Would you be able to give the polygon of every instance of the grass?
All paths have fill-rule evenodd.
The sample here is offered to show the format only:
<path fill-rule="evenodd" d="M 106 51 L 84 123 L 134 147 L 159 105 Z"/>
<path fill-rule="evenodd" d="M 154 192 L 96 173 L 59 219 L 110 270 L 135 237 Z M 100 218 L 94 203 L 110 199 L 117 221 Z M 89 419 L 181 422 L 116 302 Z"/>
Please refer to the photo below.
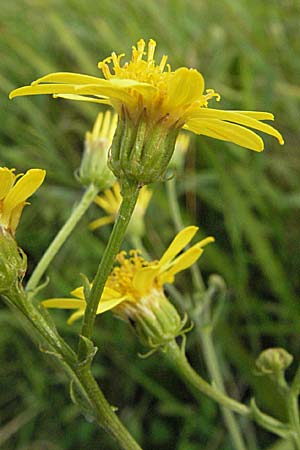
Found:
<path fill-rule="evenodd" d="M 299 4 L 290 0 L 225 0 L 221 2 L 188 0 L 134 1 L 16 0 L 1 6 L 0 73 L 0 163 L 23 171 L 33 166 L 47 169 L 47 182 L 24 213 L 17 239 L 28 255 L 30 271 L 68 215 L 82 192 L 73 175 L 79 164 L 84 133 L 89 129 L 98 111 L 97 106 L 56 100 L 45 96 L 7 101 L 7 94 L 11 89 L 29 82 L 50 71 L 69 71 L 98 74 L 96 63 L 114 50 L 129 52 L 132 44 L 141 37 L 158 40 L 158 54 L 167 53 L 173 68 L 182 65 L 194 66 L 204 74 L 207 85 L 222 94 L 221 108 L 266 110 L 275 113 L 277 126 L 284 135 L 286 143 L 282 148 L 274 140 L 266 139 L 266 152 L 257 154 L 206 138 L 193 138 L 185 174 L 178 178 L 177 185 L 186 224 L 198 223 L 203 234 L 213 234 L 218 242 L 207 250 L 200 264 L 206 280 L 211 272 L 222 274 L 229 288 L 229 296 L 215 331 L 215 341 L 220 355 L 228 389 L 234 396 L 238 390 L 246 403 L 254 392 L 267 412 L 279 415 L 280 400 L 274 401 L 274 387 L 253 373 L 254 360 L 262 349 L 272 346 L 283 346 L 298 359 L 300 352 L 299 325 L 299 257 L 300 159 L 298 154 L 300 89 L 297 75 L 300 71 L 300 53 Z M 208 399 L 202 398 L 200 411 L 181 383 L 157 355 L 142 361 L 136 356 L 141 349 L 127 327 L 108 315 L 98 320 L 96 340 L 99 350 L 95 363 L 95 371 L 110 402 L 118 406 L 121 418 L 146 449 L 207 450 L 232 450 L 217 407 Z M 77 408 L 68 401 L 68 386 L 63 375 L 53 367 L 53 362 L 37 351 L 11 313 L 4 308 L 0 310 L 1 406 L 0 447 L 7 450 L 115 449 L 110 440 L 79 414 Z M 50 281 L 42 294 L 46 296 L 65 295 L 79 283 L 78 268 L 91 277 L 108 235 L 108 229 L 92 234 L 87 229 L 88 221 L 99 213 L 92 208 L 56 258 L 49 272 Z M 147 248 L 153 257 L 158 257 L 175 232 L 170 219 L 163 185 L 157 185 L 147 216 Z M 243 423 L 243 428 L 250 450 L 283 448 L 272 436 Z M 195 333 L 191 332 L 188 338 L 188 351 L 195 367 L 206 373 Z M 67 327 L 64 314 L 53 313 L 61 330 L 72 343 L 79 326 Z M 186 287 L 189 280 L 181 278 Z M 162 211 L 158 218 L 157 205 Z"/>

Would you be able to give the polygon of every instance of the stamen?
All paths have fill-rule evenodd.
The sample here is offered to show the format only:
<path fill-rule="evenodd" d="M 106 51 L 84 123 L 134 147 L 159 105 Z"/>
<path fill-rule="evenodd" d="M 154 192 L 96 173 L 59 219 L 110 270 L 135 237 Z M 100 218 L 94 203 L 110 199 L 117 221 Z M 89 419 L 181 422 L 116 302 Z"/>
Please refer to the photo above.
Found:
<path fill-rule="evenodd" d="M 163 55 L 160 63 L 159 66 L 160 71 L 163 72 L 167 61 L 168 57 L 167 55 Z"/>
<path fill-rule="evenodd" d="M 107 57 L 102 61 L 98 63 L 98 68 L 103 71 L 102 72 L 104 76 L 107 79 L 109 79 L 113 76 L 112 75 L 110 71 L 108 64 L 112 61 L 112 57 Z"/>
<path fill-rule="evenodd" d="M 138 54 L 137 55 L 137 61 L 141 60 L 143 58 L 145 46 L 145 41 L 142 39 L 140 39 L 137 43 Z"/>
<path fill-rule="evenodd" d="M 215 92 L 214 89 L 206 89 L 206 93 L 208 93 L 203 97 L 205 97 L 207 101 L 208 100 L 214 97 L 216 97 L 216 101 L 218 101 L 219 102 L 221 98 L 220 94 Z"/>
<path fill-rule="evenodd" d="M 114 69 L 119 68 L 119 57 L 117 56 L 115 52 L 113 52 L 111 56 L 112 61 L 114 66 Z"/>
<path fill-rule="evenodd" d="M 156 42 L 152 39 L 150 39 L 148 45 L 148 53 L 147 60 L 148 62 L 152 62 L 154 58 L 153 59 L 154 55 L 156 46 Z"/>

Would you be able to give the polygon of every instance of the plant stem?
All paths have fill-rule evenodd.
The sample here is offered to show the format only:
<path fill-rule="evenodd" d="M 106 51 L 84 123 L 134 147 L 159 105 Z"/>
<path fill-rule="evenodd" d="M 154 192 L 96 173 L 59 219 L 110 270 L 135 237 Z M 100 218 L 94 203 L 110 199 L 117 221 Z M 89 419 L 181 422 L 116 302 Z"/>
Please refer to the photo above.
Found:
<path fill-rule="evenodd" d="M 294 445 L 296 450 L 300 450 L 300 429 L 299 406 L 299 402 L 298 400 L 300 388 L 300 366 L 298 366 L 296 373 L 293 380 L 286 399 L 289 418 L 290 424 L 293 429 L 294 429 L 295 433 Z"/>
<path fill-rule="evenodd" d="M 92 184 L 86 189 L 80 201 L 74 209 L 69 217 L 59 232 L 49 246 L 34 270 L 26 286 L 26 291 L 33 291 L 37 286 L 40 280 L 44 274 L 47 269 L 49 265 L 71 233 L 81 218 L 93 201 L 96 196 L 98 192 L 98 188 Z"/>
<path fill-rule="evenodd" d="M 250 415 L 250 409 L 241 403 L 229 397 L 218 389 L 212 386 L 199 375 L 195 371 L 190 365 L 183 351 L 178 346 L 175 341 L 172 341 L 164 347 L 164 353 L 175 369 L 183 379 L 187 385 L 189 387 L 197 390 L 211 398 L 221 405 L 241 415 L 246 416 Z"/>
<path fill-rule="evenodd" d="M 209 326 L 204 330 L 200 331 L 198 326 L 198 333 L 203 350 L 203 355 L 211 378 L 216 384 L 219 390 L 224 394 L 226 394 L 224 384 L 220 370 L 217 357 L 214 346 L 210 327 Z M 176 189 L 175 179 L 174 178 L 167 182 L 167 192 L 174 225 L 177 231 L 179 231 L 185 227 L 182 219 Z M 230 434 L 233 444 L 237 450 L 246 450 L 245 444 L 237 422 L 232 412 L 226 408 L 221 408 L 225 423 Z M 204 292 L 205 286 L 201 273 L 198 266 L 194 265 L 191 269 L 194 283 L 196 289 L 199 294 Z M 209 316 L 209 311 L 206 312 Z"/>
<path fill-rule="evenodd" d="M 77 385 L 81 393 L 88 405 L 99 426 L 103 429 L 119 444 L 119 447 L 125 450 L 141 450 L 141 448 L 136 442 L 121 422 L 106 399 L 91 372 L 89 367 L 85 364 L 79 363 L 76 353 L 72 349 L 64 340 L 53 326 L 47 322 L 38 309 L 29 301 L 24 291 L 19 290 L 14 293 L 14 298 L 9 298 L 9 295 L 3 297 L 11 308 L 19 315 L 21 315 L 21 322 L 24 326 L 24 317 L 26 318 L 38 341 L 40 350 L 57 358 L 58 363 L 60 364 L 69 376 Z"/>
<path fill-rule="evenodd" d="M 108 432 L 112 436 L 122 449 L 127 450 L 142 450 L 140 447 L 120 421 L 107 401 L 90 371 L 90 370 L 77 371 L 76 374 L 81 385 L 89 400 L 93 407 L 94 413 L 95 411 L 98 424 Z"/>
<path fill-rule="evenodd" d="M 86 306 L 81 335 L 89 339 L 90 339 L 93 333 L 93 328 L 99 302 L 108 276 L 111 270 L 117 254 L 118 253 L 129 222 L 135 207 L 139 192 L 138 184 L 133 182 L 131 183 L 127 182 L 122 185 L 122 192 L 123 200 L 116 220 L 106 248 L 97 270 Z M 79 354 L 79 360 L 84 354 L 83 342 L 80 340 L 78 354 Z"/>

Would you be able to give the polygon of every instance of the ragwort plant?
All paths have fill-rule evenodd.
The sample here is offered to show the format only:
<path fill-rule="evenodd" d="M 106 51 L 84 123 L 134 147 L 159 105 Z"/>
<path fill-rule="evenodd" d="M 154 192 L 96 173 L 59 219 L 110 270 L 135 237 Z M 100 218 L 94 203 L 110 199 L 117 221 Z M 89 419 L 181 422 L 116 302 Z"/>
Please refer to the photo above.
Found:
<path fill-rule="evenodd" d="M 225 422 L 234 447 L 239 450 L 247 449 L 235 413 L 256 421 L 260 426 L 291 443 L 295 449 L 300 449 L 300 427 L 298 399 L 300 389 L 299 370 L 289 386 L 283 374 L 293 359 L 283 348 L 266 349 L 257 360 L 257 372 L 271 377 L 285 395 L 288 414 L 288 422 L 282 422 L 260 410 L 253 399 L 248 406 L 227 395 L 213 344 L 212 332 L 217 316 L 212 305 L 212 300 L 225 298 L 226 288 L 223 279 L 216 275 L 211 276 L 206 288 L 196 263 L 207 244 L 214 242 L 214 237 L 207 237 L 190 246 L 198 226 L 184 226 L 177 199 L 174 178 L 168 179 L 167 171 L 171 160 L 176 164 L 175 146 L 180 147 L 181 129 L 229 142 L 259 152 L 264 148 L 263 140 L 253 129 L 276 137 L 281 145 L 285 141 L 276 129 L 263 121 L 275 119 L 269 112 L 219 110 L 208 106 L 212 99 L 220 100 L 220 95 L 212 89 L 205 89 L 203 76 L 196 70 L 182 67 L 173 72 L 165 54 L 157 65 L 154 58 L 156 43 L 151 38 L 147 46 L 142 38 L 133 48 L 131 61 L 122 63 L 123 54 L 113 54 L 98 64 L 105 78 L 73 73 L 53 73 L 42 77 L 28 86 L 15 89 L 10 94 L 10 98 L 27 95 L 50 94 L 57 98 L 103 104 L 114 109 L 117 116 L 99 114 L 91 133 L 86 134 L 85 150 L 77 177 L 86 189 L 80 201 L 37 265 L 25 287 L 22 280 L 26 271 L 26 257 L 15 241 L 15 231 L 27 199 L 42 183 L 45 173 L 38 169 L 32 169 L 18 180 L 12 169 L 0 168 L 0 292 L 5 302 L 33 328 L 42 351 L 54 355 L 70 377 L 72 400 L 125 450 L 141 448 L 119 419 L 109 404 L 92 374 L 92 363 L 97 349 L 92 339 L 96 315 L 109 311 L 129 324 L 141 342 L 148 350 L 144 357 L 160 351 L 197 398 L 199 392 L 208 396 L 221 406 Z M 114 222 L 114 226 L 94 277 L 91 281 L 82 275 L 81 286 L 77 287 L 69 298 L 59 297 L 44 300 L 36 306 L 35 296 L 44 288 L 40 282 L 51 262 L 88 208 L 94 201 L 109 214 L 102 220 L 92 222 L 91 228 Z M 143 220 L 151 196 L 144 186 L 157 181 L 166 183 L 172 219 L 178 232 L 159 260 L 151 260 L 144 250 L 142 241 L 146 232 Z M 50 308 L 75 309 L 68 322 L 83 319 L 77 349 L 71 348 L 60 334 L 46 309 Z M 186 334 L 195 324 L 204 348 L 204 356 L 213 381 L 209 383 L 192 368 L 185 354 Z M 181 294 L 173 285 L 176 274 L 190 268 L 197 302 L 182 317 L 170 299 L 182 304 Z M 138 243 L 138 248 L 126 253 L 120 250 L 127 228 L 132 242 Z M 114 206 L 120 204 L 118 214 Z"/>

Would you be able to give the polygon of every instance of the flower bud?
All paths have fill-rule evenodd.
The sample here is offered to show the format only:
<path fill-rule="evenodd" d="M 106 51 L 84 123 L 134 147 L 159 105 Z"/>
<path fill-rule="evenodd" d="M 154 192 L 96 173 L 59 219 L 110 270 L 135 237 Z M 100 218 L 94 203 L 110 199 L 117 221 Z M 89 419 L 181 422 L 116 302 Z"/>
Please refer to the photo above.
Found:
<path fill-rule="evenodd" d="M 187 320 L 186 316 L 182 319 L 173 305 L 165 296 L 161 290 L 153 290 L 150 294 L 142 298 L 136 303 L 127 302 L 122 304 L 114 309 L 114 313 L 118 316 L 130 322 L 141 342 L 146 346 L 155 349 L 163 346 L 178 336 L 184 334 L 187 330 L 183 330 Z"/>
<path fill-rule="evenodd" d="M 293 360 L 293 356 L 286 351 L 285 349 L 281 348 L 270 348 L 263 351 L 259 356 L 256 361 L 256 368 L 259 374 L 264 375 L 275 375 L 286 370 L 291 364 Z"/>
<path fill-rule="evenodd" d="M 119 120 L 116 132 L 111 147 L 109 159 L 109 164 L 113 172 L 117 178 L 133 180 L 141 185 L 148 184 L 162 179 L 167 169 L 168 164 L 173 154 L 175 148 L 175 144 L 179 129 L 176 124 L 171 126 L 168 123 L 168 115 L 154 123 L 148 120 L 146 111 L 143 112 L 136 124 L 129 116 L 125 109 L 123 113 Z"/>
<path fill-rule="evenodd" d="M 87 132 L 85 138 L 84 151 L 79 172 L 80 183 L 86 186 L 93 184 L 98 187 L 100 192 L 111 187 L 115 180 L 114 176 L 107 164 L 107 159 L 108 153 L 116 127 L 117 115 L 115 115 L 111 119 L 111 114 L 109 110 L 105 114 L 99 113 L 93 128 L 92 132 Z"/>
<path fill-rule="evenodd" d="M 18 282 L 22 281 L 24 275 L 26 271 L 27 263 L 26 255 L 19 248 L 15 240 L 9 231 L 8 231 L 3 227 L 0 226 L 0 294 L 6 294 L 15 288 Z"/>

